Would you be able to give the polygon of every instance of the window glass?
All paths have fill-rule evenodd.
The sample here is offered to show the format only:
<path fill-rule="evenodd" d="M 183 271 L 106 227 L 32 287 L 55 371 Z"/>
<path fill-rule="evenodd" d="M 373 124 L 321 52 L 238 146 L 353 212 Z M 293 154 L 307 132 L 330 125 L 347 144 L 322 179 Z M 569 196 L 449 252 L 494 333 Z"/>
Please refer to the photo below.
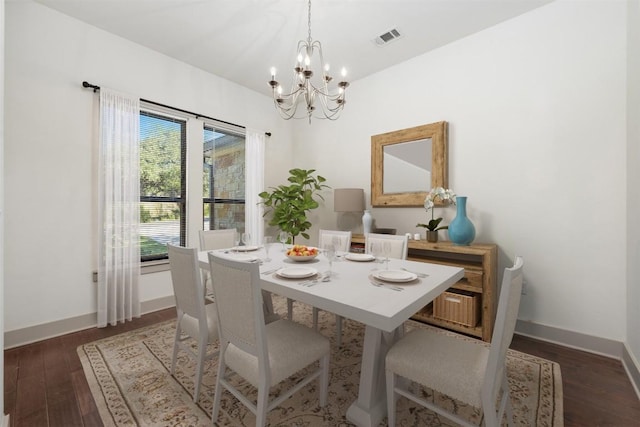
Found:
<path fill-rule="evenodd" d="M 145 111 L 140 114 L 140 226 L 141 260 L 145 261 L 167 258 L 166 243 L 184 245 L 186 230 L 185 218 L 186 172 L 186 122 L 181 120 Z"/>
<path fill-rule="evenodd" d="M 207 126 L 204 127 L 203 162 L 203 226 L 204 230 L 213 229 L 224 229 L 235 228 L 242 232 L 245 226 L 245 136 Z"/>

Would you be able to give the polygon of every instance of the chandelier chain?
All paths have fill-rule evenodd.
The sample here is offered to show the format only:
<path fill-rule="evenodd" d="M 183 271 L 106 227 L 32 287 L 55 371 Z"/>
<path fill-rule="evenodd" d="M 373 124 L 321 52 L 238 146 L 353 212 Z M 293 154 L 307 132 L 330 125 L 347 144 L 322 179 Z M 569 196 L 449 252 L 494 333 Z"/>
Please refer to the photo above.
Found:
<path fill-rule="evenodd" d="M 311 0 L 309 0 L 308 3 L 308 42 L 310 43 L 312 42 L 311 31 Z"/>

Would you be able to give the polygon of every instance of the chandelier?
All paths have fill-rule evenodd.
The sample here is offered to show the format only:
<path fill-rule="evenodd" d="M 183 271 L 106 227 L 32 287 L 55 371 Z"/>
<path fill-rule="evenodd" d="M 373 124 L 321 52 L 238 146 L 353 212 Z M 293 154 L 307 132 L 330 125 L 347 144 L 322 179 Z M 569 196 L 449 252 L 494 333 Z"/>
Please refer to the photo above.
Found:
<path fill-rule="evenodd" d="M 281 85 L 276 79 L 276 67 L 271 67 L 271 79 L 268 83 L 271 87 L 275 107 L 283 118 L 287 120 L 308 117 L 310 124 L 312 115 L 317 118 L 333 120 L 337 119 L 345 104 L 345 89 L 350 85 L 345 79 L 347 69 L 342 68 L 342 78 L 332 90 L 329 85 L 333 79 L 329 74 L 329 64 L 324 62 L 321 43 L 312 39 L 311 34 L 311 0 L 308 0 L 308 35 L 307 40 L 299 40 L 297 48 L 297 60 L 293 72 L 293 79 L 289 93 L 284 93 Z M 320 61 L 313 64 L 320 67 L 320 79 L 313 80 L 312 59 L 315 53 Z M 299 105 L 305 105 L 306 111 L 296 115 Z"/>

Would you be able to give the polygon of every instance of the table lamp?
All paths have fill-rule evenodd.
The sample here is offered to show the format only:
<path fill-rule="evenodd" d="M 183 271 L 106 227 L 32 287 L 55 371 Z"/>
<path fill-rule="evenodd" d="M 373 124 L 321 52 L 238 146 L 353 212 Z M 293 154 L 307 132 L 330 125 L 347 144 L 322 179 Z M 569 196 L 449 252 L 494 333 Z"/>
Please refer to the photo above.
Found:
<path fill-rule="evenodd" d="M 369 212 L 365 210 L 365 201 L 364 190 L 357 188 L 340 188 L 334 190 L 334 212 L 361 212 L 365 211 L 365 215 Z M 365 221 L 365 230 L 367 229 Z"/>

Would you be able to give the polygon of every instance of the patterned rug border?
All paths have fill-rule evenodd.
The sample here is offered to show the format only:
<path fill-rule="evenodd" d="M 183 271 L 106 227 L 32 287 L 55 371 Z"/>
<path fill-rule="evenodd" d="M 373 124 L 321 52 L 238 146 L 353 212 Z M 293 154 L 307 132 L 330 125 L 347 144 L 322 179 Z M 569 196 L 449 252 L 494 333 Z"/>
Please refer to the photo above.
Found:
<path fill-rule="evenodd" d="M 204 385 L 197 405 L 191 399 L 193 388 L 193 371 L 187 373 L 177 370 L 175 379 L 168 372 L 171 348 L 166 356 L 166 342 L 155 343 L 151 342 L 162 330 L 174 328 L 175 319 L 173 319 L 95 341 L 78 347 L 77 351 L 91 391 L 100 415 L 106 427 L 172 425 L 211 425 L 210 399 L 206 392 L 212 395 L 213 387 Z M 144 420 L 132 406 L 136 406 L 125 398 L 126 394 L 108 362 L 109 356 L 102 347 L 125 343 L 133 349 L 137 344 L 142 347 L 135 351 L 148 351 L 154 360 L 149 360 L 164 378 L 164 386 L 172 388 L 174 394 L 183 394 L 180 404 L 171 401 L 170 413 L 162 421 L 150 422 Z M 533 419 L 540 426 L 563 426 L 563 404 L 560 366 L 554 362 L 510 349 L 508 355 L 512 362 L 516 360 L 526 362 L 530 370 L 537 366 L 538 372 L 529 372 L 529 375 L 538 376 L 537 404 L 535 408 L 524 405 L 520 410 L 525 412 L 520 425 L 526 425 L 526 419 Z M 329 415 L 326 409 L 317 407 L 317 390 L 309 384 L 310 399 L 303 400 L 308 412 L 304 416 L 294 413 L 294 406 L 275 410 L 278 421 L 274 425 L 298 425 L 303 426 L 326 425 L 328 417 L 334 425 L 351 426 L 344 418 L 338 419 Z M 225 420 L 240 426 L 251 425 L 251 415 L 246 419 L 244 414 L 236 424 L 238 413 L 235 405 L 226 404 L 223 396 L 221 425 L 226 425 Z M 321 311 L 321 332 L 332 340 L 332 360 L 336 352 L 334 338 L 334 315 L 323 315 Z M 413 417 L 417 425 L 451 425 L 445 420 L 440 420 L 435 414 L 425 411 L 431 415 L 425 418 Z M 413 321 L 407 321 L 407 328 L 420 327 L 432 327 Z M 441 398 L 431 392 L 424 395 L 432 400 Z M 397 408 L 402 409 L 401 401 L 405 400 L 404 407 L 415 406 L 402 398 Z M 480 419 L 476 410 L 468 419 Z M 301 307 L 296 306 L 296 318 L 300 315 Z M 310 310 L 302 317 L 307 320 Z M 346 325 L 358 322 L 346 321 Z M 521 383 L 514 379 L 516 386 Z M 229 395 L 226 400 L 234 400 Z M 344 347 L 339 352 L 345 353 Z M 132 361 L 136 354 L 131 354 Z M 158 381 L 154 378 L 147 381 Z"/>

